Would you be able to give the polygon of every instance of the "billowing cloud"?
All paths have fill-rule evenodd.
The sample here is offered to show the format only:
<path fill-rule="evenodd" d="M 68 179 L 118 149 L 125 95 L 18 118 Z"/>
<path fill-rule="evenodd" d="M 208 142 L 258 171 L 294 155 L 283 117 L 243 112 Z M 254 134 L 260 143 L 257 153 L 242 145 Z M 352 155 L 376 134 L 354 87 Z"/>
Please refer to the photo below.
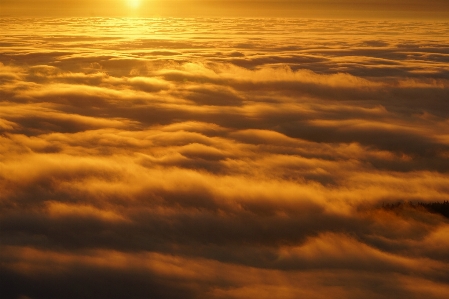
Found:
<path fill-rule="evenodd" d="M 449 84 L 447 24 L 418 22 L 344 21 L 285 19 L 254 20 L 208 19 L 58 19 L 36 20 L 36 34 L 24 37 L 25 23 L 6 18 L 1 24 L 8 24 L 0 52 L 0 181 L 1 287 L 4 298 L 302 298 L 448 298 L 449 290 L 448 198 L 449 194 Z"/>

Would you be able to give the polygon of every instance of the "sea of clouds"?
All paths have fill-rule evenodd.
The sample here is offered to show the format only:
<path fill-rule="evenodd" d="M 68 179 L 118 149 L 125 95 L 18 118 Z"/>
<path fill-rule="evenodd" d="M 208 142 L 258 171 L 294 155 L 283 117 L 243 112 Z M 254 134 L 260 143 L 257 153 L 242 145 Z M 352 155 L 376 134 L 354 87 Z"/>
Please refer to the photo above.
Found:
<path fill-rule="evenodd" d="M 449 200 L 449 23 L 286 19 L 20 19 L 4 18 L 0 20 L 0 280 L 2 298 L 406 298 L 449 298 L 449 219 L 412 204 L 442 202 Z M 393 208 L 382 207 L 399 202 L 409 203 Z"/>

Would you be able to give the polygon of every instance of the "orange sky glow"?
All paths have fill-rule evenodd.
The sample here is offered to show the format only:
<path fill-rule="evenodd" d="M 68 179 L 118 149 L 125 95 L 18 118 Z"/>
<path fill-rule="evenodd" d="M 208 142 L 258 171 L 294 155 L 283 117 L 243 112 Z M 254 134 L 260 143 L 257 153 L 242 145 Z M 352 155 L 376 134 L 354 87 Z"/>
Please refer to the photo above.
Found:
<path fill-rule="evenodd" d="M 265 0 L 134 0 L 2 0 L 0 15 L 23 16 L 49 16 L 53 17 L 80 16 L 92 16 L 125 17 L 133 16 L 146 17 L 272 17 L 306 17 L 357 18 L 406 18 L 449 19 L 449 2 L 445 0 L 429 0 L 425 1 L 419 0 L 285 0 L 281 1 Z"/>
<path fill-rule="evenodd" d="M 127 298 L 196 299 L 296 298 L 449 299 L 449 1 L 349 0 L 287 1 L 163 0 L 0 0 L 0 294 L 2 299 L 100 299 Z"/>

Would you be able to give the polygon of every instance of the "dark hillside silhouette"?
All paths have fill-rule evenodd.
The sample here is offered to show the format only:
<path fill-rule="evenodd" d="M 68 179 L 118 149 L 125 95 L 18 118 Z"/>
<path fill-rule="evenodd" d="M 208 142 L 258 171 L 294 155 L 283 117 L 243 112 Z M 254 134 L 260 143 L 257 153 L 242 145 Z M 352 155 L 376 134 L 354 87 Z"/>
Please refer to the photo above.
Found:
<path fill-rule="evenodd" d="M 442 202 L 431 202 L 427 203 L 419 202 L 415 203 L 411 202 L 406 203 L 404 202 L 399 202 L 388 204 L 383 204 L 382 208 L 389 210 L 396 210 L 401 209 L 405 207 L 420 208 L 424 209 L 431 213 L 434 213 L 439 214 L 447 218 L 449 218 L 449 201 L 446 201 Z"/>

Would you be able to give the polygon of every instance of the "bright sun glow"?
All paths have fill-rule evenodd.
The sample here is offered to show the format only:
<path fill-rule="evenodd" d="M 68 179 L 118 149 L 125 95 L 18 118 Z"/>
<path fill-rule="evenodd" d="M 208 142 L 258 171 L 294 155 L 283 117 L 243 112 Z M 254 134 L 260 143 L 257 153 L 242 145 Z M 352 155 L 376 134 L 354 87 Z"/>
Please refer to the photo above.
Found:
<path fill-rule="evenodd" d="M 140 6 L 140 2 L 142 1 L 139 0 L 127 0 L 127 2 L 128 6 L 135 9 L 139 7 Z"/>

